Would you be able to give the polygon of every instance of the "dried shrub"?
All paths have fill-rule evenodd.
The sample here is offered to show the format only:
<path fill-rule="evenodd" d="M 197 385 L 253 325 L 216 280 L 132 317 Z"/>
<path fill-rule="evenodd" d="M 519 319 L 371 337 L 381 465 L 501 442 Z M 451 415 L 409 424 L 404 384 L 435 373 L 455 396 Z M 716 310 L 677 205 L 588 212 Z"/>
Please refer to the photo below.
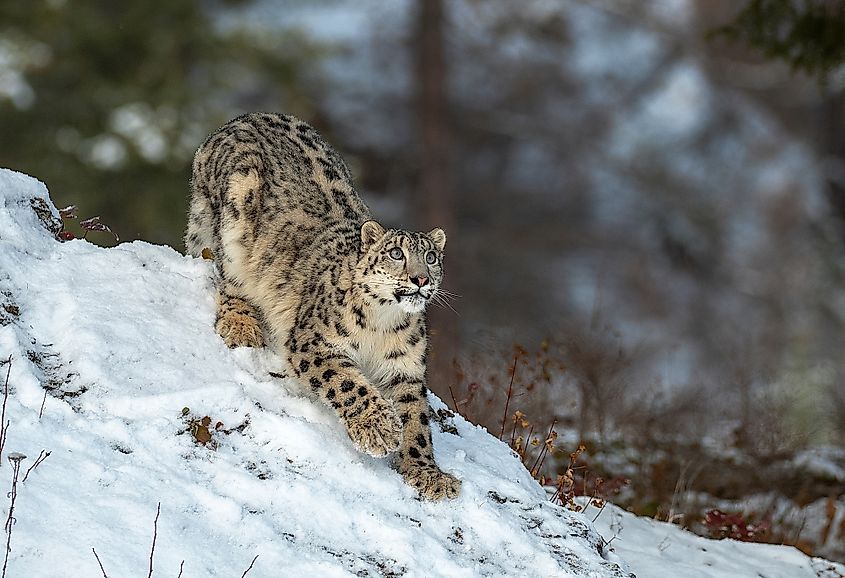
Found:
<path fill-rule="evenodd" d="M 769 533 L 771 526 L 771 520 L 750 521 L 741 513 L 727 513 L 717 509 L 706 512 L 703 522 L 710 538 L 719 539 L 728 538 L 741 541 L 754 542 L 761 541 Z"/>
<path fill-rule="evenodd" d="M 67 229 L 67 222 L 78 219 L 76 212 L 78 209 L 74 204 L 58 210 L 62 220 L 61 226 L 55 234 L 58 239 L 62 241 L 67 241 L 75 239 L 80 236 Z M 101 221 L 99 216 L 78 221 L 78 226 L 82 231 L 81 238 L 85 239 L 89 232 L 105 232 L 111 234 L 116 242 L 119 242 L 119 237 L 110 227 Z"/>

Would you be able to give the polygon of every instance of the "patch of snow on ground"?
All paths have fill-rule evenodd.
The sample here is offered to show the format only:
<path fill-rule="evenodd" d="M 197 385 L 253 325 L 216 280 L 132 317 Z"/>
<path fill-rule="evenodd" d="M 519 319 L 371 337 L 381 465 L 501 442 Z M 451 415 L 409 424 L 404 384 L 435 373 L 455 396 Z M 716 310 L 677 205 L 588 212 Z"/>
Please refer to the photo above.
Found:
<path fill-rule="evenodd" d="M 686 531 L 677 526 L 647 518 L 637 517 L 608 503 L 600 513 L 595 506 L 586 506 L 585 515 L 592 520 L 599 531 L 621 557 L 629 563 L 631 570 L 640 578 L 813 578 L 839 578 L 845 574 L 845 566 L 817 558 L 810 558 L 796 548 L 787 546 L 741 542 L 729 539 L 711 540 Z"/>

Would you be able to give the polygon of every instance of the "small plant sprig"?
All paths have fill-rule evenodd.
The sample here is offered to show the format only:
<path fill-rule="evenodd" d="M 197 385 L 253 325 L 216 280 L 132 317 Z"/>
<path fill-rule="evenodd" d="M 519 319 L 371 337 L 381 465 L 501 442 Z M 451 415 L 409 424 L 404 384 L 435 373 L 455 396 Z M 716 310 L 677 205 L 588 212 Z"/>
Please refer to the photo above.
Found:
<path fill-rule="evenodd" d="M 25 483 L 27 479 L 31 472 L 37 468 L 44 460 L 51 455 L 51 451 L 42 450 L 39 454 L 38 458 L 35 461 L 26 471 L 21 483 Z"/>
<path fill-rule="evenodd" d="M 5 526 L 5 530 L 7 535 L 6 548 L 1 577 L 5 578 L 8 563 L 8 559 L 11 548 L 10 546 L 12 534 L 12 529 L 16 520 L 13 515 L 16 502 L 18 477 L 20 472 L 21 461 L 27 458 L 23 453 L 13 452 L 8 457 L 13 469 L 11 489 L 9 493 L 10 503 L 8 516 Z"/>
<path fill-rule="evenodd" d="M 112 235 L 117 243 L 120 240 L 117 234 L 113 232 L 109 226 L 101 222 L 100 217 L 96 216 L 78 222 L 79 227 L 83 230 L 81 238 L 84 240 L 89 232 L 106 232 Z M 62 219 L 63 225 L 66 221 L 78 219 L 76 212 L 78 209 L 76 205 L 71 205 L 62 209 L 59 209 L 59 213 Z M 58 238 L 62 241 L 69 241 L 78 237 L 64 226 L 62 231 L 58 233 Z"/>
<path fill-rule="evenodd" d="M 586 448 L 582 443 L 576 450 L 570 453 L 569 462 L 563 473 L 557 476 L 555 485 L 556 490 L 550 499 L 552 502 L 556 502 L 574 511 L 581 511 L 583 508 L 575 502 L 576 492 L 576 486 L 575 471 L 579 468 L 576 464 L 579 458 Z"/>
<path fill-rule="evenodd" d="M 6 419 L 5 415 L 9 392 L 9 380 L 11 368 L 12 357 L 11 354 L 5 362 L 8 366 L 4 385 L 3 394 L 2 409 L 0 409 L 0 458 L 2 458 L 2 453 L 6 442 L 8 429 L 11 421 Z"/>
<path fill-rule="evenodd" d="M 603 478 L 589 475 L 585 465 L 576 465 L 586 447 L 582 444 L 569 455 L 569 461 L 563 473 L 556 476 L 553 484 L 552 479 L 543 473 L 543 468 L 549 455 L 553 456 L 560 451 L 555 445 L 558 435 L 554 428 L 557 422 L 553 420 L 544 438 L 533 436 L 534 428 L 522 411 L 518 410 L 512 416 L 513 425 L 509 445 L 515 451 L 530 474 L 543 486 L 554 485 L 555 490 L 549 500 L 575 511 L 581 511 L 585 508 L 575 500 L 576 497 L 589 496 L 589 504 L 599 509 L 596 519 L 605 508 L 608 495 L 619 492 L 629 481 L 623 478 L 613 478 L 610 484 L 606 484 Z M 535 453 L 534 448 L 540 448 Z"/>
<path fill-rule="evenodd" d="M 518 454 L 523 464 L 533 477 L 538 480 L 541 484 L 545 484 L 546 478 L 542 473 L 545 462 L 549 455 L 554 455 L 557 451 L 555 444 L 558 435 L 554 428 L 558 421 L 553 420 L 544 438 L 534 436 L 534 427 L 521 410 L 516 410 L 511 419 L 513 425 L 509 442 L 510 447 Z M 534 455 L 534 448 L 540 448 Z"/>
<path fill-rule="evenodd" d="M 252 560 L 249 566 L 248 567 L 244 572 L 241 577 L 241 578 L 245 578 L 248 573 L 252 570 L 253 566 L 258 558 L 259 556 L 260 555 L 256 555 Z"/>
<path fill-rule="evenodd" d="M 95 548 L 92 547 L 92 551 L 97 561 L 101 571 L 104 578 L 109 578 L 97 553 Z"/>
<path fill-rule="evenodd" d="M 577 465 L 586 448 L 582 443 L 569 456 L 569 461 L 563 473 L 558 475 L 554 483 L 555 490 L 550 500 L 575 511 L 582 511 L 585 507 L 574 498 L 579 497 L 588 497 L 587 504 L 599 509 L 594 518 L 594 522 L 604 509 L 610 496 L 619 494 L 622 489 L 630 484 L 630 480 L 620 475 L 606 480 L 601 477 L 591 474 L 586 465 Z"/>
<path fill-rule="evenodd" d="M 155 518 L 154 517 L 152 544 L 149 559 L 149 563 L 148 578 L 151 578 L 153 574 L 154 562 L 154 556 L 157 538 L 157 527 L 161 509 L 161 502 L 158 502 Z M 95 548 L 92 547 L 92 551 L 97 561 L 102 574 L 104 578 L 109 578 L 106 572 L 98 554 Z M 181 576 L 184 564 L 184 559 L 180 565 L 179 576 Z"/>
<path fill-rule="evenodd" d="M 151 578 L 153 573 L 153 565 L 155 548 L 157 537 L 157 526 L 160 514 L 161 506 L 161 502 L 158 502 L 156 514 L 154 521 L 154 527 L 152 543 L 149 561 L 149 569 L 148 578 Z"/>
<path fill-rule="evenodd" d="M 513 395 L 513 385 L 516 372 L 519 356 L 517 353 L 514 358 L 507 394 L 504 411 L 502 418 L 501 430 L 499 436 L 500 441 L 504 434 L 510 402 Z"/>

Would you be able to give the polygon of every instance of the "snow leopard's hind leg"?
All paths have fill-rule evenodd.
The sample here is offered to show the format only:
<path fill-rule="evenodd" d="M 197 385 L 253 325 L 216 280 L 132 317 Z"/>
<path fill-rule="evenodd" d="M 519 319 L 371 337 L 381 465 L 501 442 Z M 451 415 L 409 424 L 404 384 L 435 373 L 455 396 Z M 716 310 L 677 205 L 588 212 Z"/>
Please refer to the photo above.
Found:
<path fill-rule="evenodd" d="M 265 343 L 262 330 L 259 311 L 250 301 L 245 283 L 250 277 L 247 269 L 255 234 L 255 213 L 262 185 L 256 166 L 259 160 L 245 156 L 245 167 L 235 166 L 229 177 L 222 205 L 222 214 L 219 225 L 220 237 L 220 255 L 215 255 L 221 277 L 218 293 L 218 308 L 215 328 L 229 347 L 263 347 Z"/>
<path fill-rule="evenodd" d="M 244 243 L 252 241 L 245 234 L 245 204 L 254 204 L 260 184 L 254 164 L 255 155 L 244 155 L 240 158 L 247 163 L 245 167 L 230 166 L 218 176 L 211 168 L 215 166 L 212 149 L 204 145 L 195 156 L 191 184 L 192 192 L 185 243 L 189 254 L 213 259 L 217 272 L 217 306 L 215 329 L 228 347 L 263 347 L 265 343 L 261 326 L 259 310 L 248 300 L 243 282 L 247 248 Z"/>

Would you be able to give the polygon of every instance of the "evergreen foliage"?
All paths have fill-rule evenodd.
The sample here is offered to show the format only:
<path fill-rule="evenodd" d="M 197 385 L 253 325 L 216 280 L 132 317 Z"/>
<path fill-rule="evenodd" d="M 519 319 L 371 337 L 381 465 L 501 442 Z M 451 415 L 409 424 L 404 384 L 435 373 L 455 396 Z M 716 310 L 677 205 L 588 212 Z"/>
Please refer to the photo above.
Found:
<path fill-rule="evenodd" d="M 804 72 L 825 81 L 832 71 L 845 63 L 845 3 L 841 0 L 750 0 L 732 23 L 717 30 L 715 35 L 723 35 L 735 40 L 744 42 L 763 53 L 766 57 L 783 60 L 795 70 Z"/>
<path fill-rule="evenodd" d="M 59 203 L 78 205 L 82 216 L 102 215 L 125 241 L 137 238 L 179 246 L 186 210 L 191 155 L 207 133 L 238 111 L 264 107 L 308 114 L 304 99 L 299 94 L 301 61 L 314 58 L 314 49 L 301 38 L 275 35 L 252 29 L 249 34 L 225 24 L 228 9 L 251 2 L 210 2 L 206 0 L 90 0 L 81 3 L 58 0 L 0 2 L 0 165 L 36 175 L 47 182 Z"/>

